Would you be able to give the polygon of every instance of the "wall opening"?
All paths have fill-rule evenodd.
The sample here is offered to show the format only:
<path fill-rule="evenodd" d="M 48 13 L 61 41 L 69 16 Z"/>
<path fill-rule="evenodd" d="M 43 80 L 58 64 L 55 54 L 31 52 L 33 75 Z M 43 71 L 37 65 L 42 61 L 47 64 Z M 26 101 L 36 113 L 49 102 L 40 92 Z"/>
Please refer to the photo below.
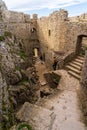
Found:
<path fill-rule="evenodd" d="M 87 35 L 80 35 L 77 37 L 76 50 L 76 54 L 85 54 L 85 50 L 87 49 Z"/>
<path fill-rule="evenodd" d="M 37 57 L 38 57 L 38 48 L 34 48 L 34 56 Z"/>
<path fill-rule="evenodd" d="M 50 37 L 51 33 L 51 30 L 48 30 L 48 34 Z"/>
<path fill-rule="evenodd" d="M 30 31 L 32 32 L 30 33 L 33 33 L 37 31 L 36 28 L 33 27 Z"/>

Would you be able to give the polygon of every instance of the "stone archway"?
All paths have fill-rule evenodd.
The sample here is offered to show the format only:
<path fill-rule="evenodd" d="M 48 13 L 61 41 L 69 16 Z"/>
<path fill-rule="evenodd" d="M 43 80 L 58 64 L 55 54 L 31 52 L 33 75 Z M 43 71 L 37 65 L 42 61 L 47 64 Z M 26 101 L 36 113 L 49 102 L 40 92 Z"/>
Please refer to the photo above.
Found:
<path fill-rule="evenodd" d="M 77 37 L 76 50 L 77 51 L 75 51 L 77 55 L 81 52 L 83 45 L 83 44 L 87 44 L 83 42 L 85 41 L 84 40 L 85 38 L 87 42 L 87 35 L 80 35 Z"/>

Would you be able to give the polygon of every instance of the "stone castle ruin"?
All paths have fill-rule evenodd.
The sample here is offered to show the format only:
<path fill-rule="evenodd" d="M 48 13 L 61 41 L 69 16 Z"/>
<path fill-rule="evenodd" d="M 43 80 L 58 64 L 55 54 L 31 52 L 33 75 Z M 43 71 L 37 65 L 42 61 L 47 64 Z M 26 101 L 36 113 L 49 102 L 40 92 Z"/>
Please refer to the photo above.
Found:
<path fill-rule="evenodd" d="M 54 58 L 55 56 L 57 61 L 56 70 L 60 70 L 65 68 L 71 75 L 80 80 L 81 84 L 81 85 L 84 89 L 84 93 L 86 92 L 85 87 L 87 90 L 87 56 L 86 52 L 87 48 L 87 14 L 85 13 L 79 16 L 72 17 L 68 17 L 68 12 L 65 10 L 61 9 L 58 11 L 56 11 L 51 14 L 47 17 L 43 17 L 39 18 L 37 14 L 33 14 L 32 19 L 30 15 L 13 11 L 8 10 L 4 2 L 5 1 L 0 0 L 0 71 L 1 69 L 0 76 L 0 90 L 1 88 L 0 95 L 0 104 L 2 108 L 0 106 L 0 113 L 1 117 L 0 120 L 3 122 L 7 120 L 7 117 L 3 119 L 1 115 L 5 115 L 5 109 L 8 108 L 8 105 L 11 106 L 13 105 L 12 110 L 10 106 L 10 108 L 13 114 L 14 112 L 13 106 L 16 109 L 26 101 L 28 101 L 32 103 L 35 103 L 38 99 L 40 95 L 36 94 L 40 91 L 41 84 L 39 80 L 35 66 L 35 62 L 42 57 L 42 59 L 46 65 L 46 66 L 49 70 L 53 71 L 53 67 L 52 69 L 53 63 Z M 51 73 L 51 74 L 47 74 L 44 76 L 49 77 L 48 75 L 52 75 L 51 76 L 52 79 L 56 73 Z M 14 115 L 9 115 L 9 120 L 14 118 Z M 10 126 L 14 125 L 14 122 L 10 122 Z M 87 112 L 87 108 L 85 108 L 85 112 Z M 54 82 L 53 78 L 51 82 Z M 9 127 L 8 123 L 7 126 Z M 59 77 L 61 77 L 60 74 Z"/>

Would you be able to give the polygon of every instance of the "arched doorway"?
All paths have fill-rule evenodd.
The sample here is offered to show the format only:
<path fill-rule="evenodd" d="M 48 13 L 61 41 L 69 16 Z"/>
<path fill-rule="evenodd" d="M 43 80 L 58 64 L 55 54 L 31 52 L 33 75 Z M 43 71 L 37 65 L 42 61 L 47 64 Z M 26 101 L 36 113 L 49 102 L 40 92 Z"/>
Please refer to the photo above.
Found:
<path fill-rule="evenodd" d="M 76 49 L 75 53 L 76 51 L 76 55 L 80 54 L 80 52 L 81 54 L 83 50 L 84 52 L 87 46 L 87 35 L 79 35 L 77 38 Z"/>
<path fill-rule="evenodd" d="M 30 32 L 33 33 L 37 32 L 36 28 L 32 27 L 34 28 L 31 28 Z"/>
<path fill-rule="evenodd" d="M 39 54 L 38 49 L 39 48 L 34 48 L 34 57 L 38 57 L 39 56 L 38 52 Z"/>

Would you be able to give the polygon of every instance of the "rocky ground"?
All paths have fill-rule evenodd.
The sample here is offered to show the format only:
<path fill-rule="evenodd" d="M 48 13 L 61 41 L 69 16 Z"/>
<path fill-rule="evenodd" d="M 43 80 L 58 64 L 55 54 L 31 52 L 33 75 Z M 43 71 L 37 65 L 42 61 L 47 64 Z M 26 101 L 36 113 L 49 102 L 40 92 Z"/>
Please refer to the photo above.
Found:
<path fill-rule="evenodd" d="M 87 129 L 84 124 L 82 120 L 82 114 L 79 106 L 77 93 L 79 90 L 80 86 L 79 81 L 74 78 L 70 76 L 69 75 L 65 70 L 57 70 L 56 73 L 58 72 L 59 73 L 63 76 L 62 77 L 57 88 L 54 92 L 54 93 L 49 96 L 39 100 L 36 105 L 33 105 L 33 106 L 29 103 L 27 101 L 17 113 L 16 115 L 19 120 L 23 122 L 24 121 L 28 122 L 28 123 L 33 126 L 31 127 L 35 130 L 74 130 L 85 130 Z M 41 64 L 39 61 L 39 63 L 36 68 L 37 68 L 38 72 L 41 82 L 43 81 L 46 82 L 43 76 L 43 74 L 46 70 L 47 71 L 44 64 Z M 45 86 L 44 84 L 43 88 Z M 47 87 L 47 84 L 46 85 Z"/>

